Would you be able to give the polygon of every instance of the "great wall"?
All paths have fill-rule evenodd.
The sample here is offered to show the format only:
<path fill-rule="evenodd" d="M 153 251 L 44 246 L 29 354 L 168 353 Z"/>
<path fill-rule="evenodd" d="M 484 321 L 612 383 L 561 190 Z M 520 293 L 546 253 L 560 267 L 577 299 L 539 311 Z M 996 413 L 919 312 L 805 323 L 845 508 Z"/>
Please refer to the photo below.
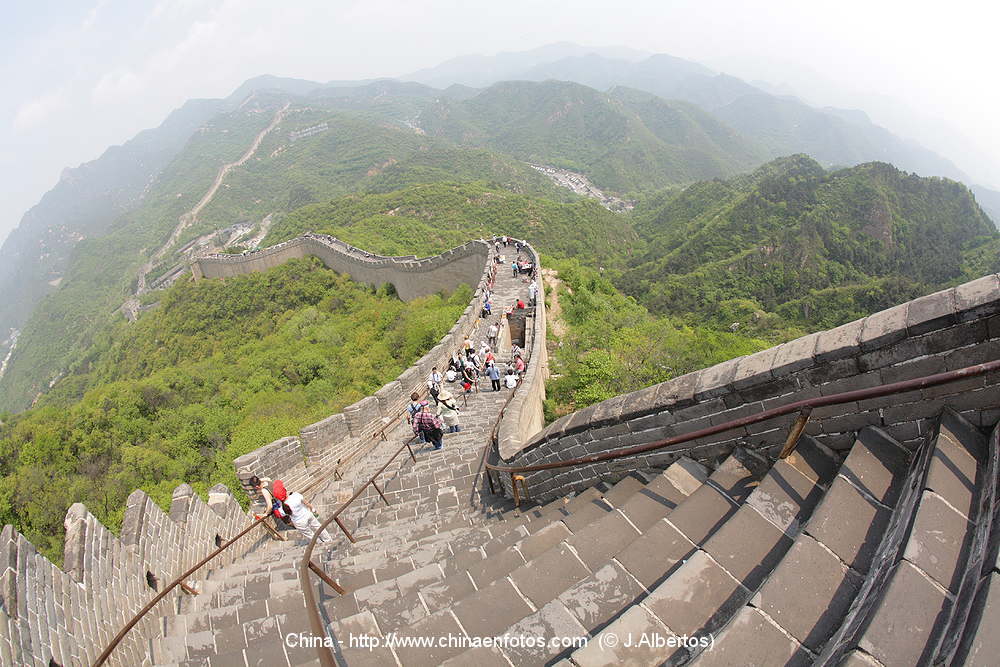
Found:
<path fill-rule="evenodd" d="M 253 531 L 188 580 L 198 596 L 177 589 L 145 616 L 110 654 L 109 664 L 260 664 L 541 665 L 680 664 L 717 665 L 993 665 L 1000 650 L 1000 584 L 997 485 L 1000 403 L 1000 278 L 992 274 L 847 324 L 605 401 L 544 425 L 546 303 L 506 318 L 498 358 L 508 360 L 512 340 L 524 344 L 529 364 L 518 389 L 465 396 L 461 433 L 446 435 L 444 451 L 399 458 L 340 516 L 358 543 L 340 534 L 318 553 L 318 567 L 344 590 L 342 595 L 300 567 L 306 544 Z M 167 514 L 139 490 L 130 495 L 120 536 L 113 535 L 80 504 L 67 512 L 64 569 L 53 566 L 8 525 L 0 537 L 0 660 L 5 664 L 92 664 L 120 628 L 163 586 L 251 521 L 225 486 L 211 488 L 207 503 L 182 484 Z M 474 297 L 452 329 L 422 359 L 370 397 L 233 462 L 242 481 L 252 474 L 284 479 L 290 488 L 306 488 L 325 520 L 412 435 L 400 418 L 410 391 L 421 391 L 432 366 L 442 367 L 466 336 L 483 337 L 482 290 L 492 288 L 496 313 L 527 293 L 487 242 L 474 241 L 434 258 L 376 256 L 325 236 L 310 234 L 262 251 L 202 258 L 191 268 L 198 279 L 223 278 L 310 255 L 366 284 L 392 283 L 401 299 L 474 284 Z M 575 637 L 566 645 L 509 642 L 475 646 L 476 637 Z M 386 646 L 389 637 L 457 637 L 445 646 Z M 287 639 L 314 635 L 317 622 L 333 649 Z M 796 423 L 805 430 L 790 456 L 778 456 Z M 794 403 L 809 409 L 753 421 Z M 615 451 L 647 446 L 654 449 L 615 460 Z M 319 600 L 311 609 L 302 599 L 305 587 Z M 880 387 L 907 382 L 891 394 L 879 395 Z M 666 640 L 637 645 L 640 635 Z"/>

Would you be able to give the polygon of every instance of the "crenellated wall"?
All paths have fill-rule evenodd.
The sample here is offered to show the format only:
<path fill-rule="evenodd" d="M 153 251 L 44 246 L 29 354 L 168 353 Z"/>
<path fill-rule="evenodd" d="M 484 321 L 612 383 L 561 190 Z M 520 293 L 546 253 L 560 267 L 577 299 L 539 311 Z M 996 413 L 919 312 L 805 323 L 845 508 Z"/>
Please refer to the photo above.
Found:
<path fill-rule="evenodd" d="M 80 503 L 67 511 L 63 569 L 41 556 L 30 542 L 8 525 L 0 533 L 0 664 L 48 665 L 51 661 L 64 665 L 90 664 L 131 617 L 157 593 L 146 583 L 150 574 L 159 588 L 215 550 L 218 540 L 227 540 L 247 525 L 252 515 L 245 513 L 227 488 L 219 484 L 211 489 L 206 504 L 185 483 L 174 491 L 169 513 L 163 511 L 140 489 L 129 495 L 119 537 L 104 526 Z M 316 254 L 329 267 L 376 286 L 390 281 L 404 301 L 466 284 L 477 286 L 472 300 L 451 330 L 433 349 L 391 383 L 339 413 L 302 429 L 298 435 L 277 440 L 235 461 L 242 482 L 252 474 L 285 479 L 294 489 L 344 467 L 371 449 L 379 431 L 403 411 L 411 391 L 425 391 L 425 379 L 434 365 L 442 366 L 476 323 L 484 287 L 492 279 L 492 257 L 487 243 L 476 240 L 433 258 L 388 258 L 365 253 L 328 236 L 308 235 L 263 251 L 242 256 L 216 256 L 199 259 L 193 267 L 195 277 L 222 277 L 267 269 L 292 258 Z M 157 632 L 158 616 L 172 613 L 182 592 L 178 590 L 170 594 L 130 632 L 108 660 L 110 665 L 149 665 L 150 640 Z M 211 564 L 217 568 L 242 557 L 268 538 L 261 528 L 250 533 Z"/>
<path fill-rule="evenodd" d="M 191 266 L 195 278 L 223 278 L 270 269 L 296 258 L 315 255 L 330 269 L 349 275 L 355 281 L 378 286 L 391 282 L 400 298 L 405 301 L 451 289 L 462 283 L 476 285 L 489 258 L 489 245 L 479 241 L 473 241 L 433 257 L 418 259 L 412 256 L 390 257 L 373 254 L 356 248 L 332 236 L 317 234 L 306 234 L 262 250 L 236 255 L 218 254 L 197 258 Z"/>
<path fill-rule="evenodd" d="M 533 435 L 518 455 L 503 455 L 505 463 L 518 466 L 547 463 L 649 443 L 715 425 L 803 399 L 871 387 L 956 369 L 1000 358 L 1000 281 L 995 274 L 934 293 L 827 331 L 820 332 L 608 400 L 563 417 Z M 933 419 L 946 404 L 985 426 L 1000 420 L 1000 374 L 996 373 L 923 390 L 814 410 L 806 431 L 834 449 L 850 448 L 856 431 L 866 425 L 877 425 L 907 446 L 914 447 L 929 430 Z M 739 444 L 774 455 L 785 439 L 794 414 L 685 443 L 639 457 L 524 474 L 533 499 L 545 501 L 589 486 L 600 480 L 610 481 L 637 467 L 665 467 L 683 454 L 708 462 Z M 517 409 L 505 416 L 502 431 L 515 440 Z"/>
<path fill-rule="evenodd" d="M 66 541 L 62 570 L 36 551 L 33 545 L 8 524 L 0 535 L 0 665 L 48 665 L 50 661 L 63 665 L 91 664 L 117 631 L 157 593 L 147 583 L 147 571 L 156 577 L 160 588 L 215 549 L 217 536 L 226 540 L 247 525 L 249 518 L 224 485 L 213 486 L 205 503 L 185 484 L 175 488 L 169 514 L 160 509 L 142 490 L 135 490 L 127 500 L 120 537 L 113 534 L 81 504 L 71 506 L 65 519 Z M 139 665 L 148 662 L 149 643 L 159 616 L 170 612 L 183 592 L 178 589 L 160 601 L 154 614 L 147 615 L 112 654 L 109 665 Z M 228 563 L 256 547 L 265 534 L 254 531 L 218 558 L 220 564 Z"/>
<path fill-rule="evenodd" d="M 280 252 L 267 254 L 270 249 L 245 256 L 214 256 L 202 269 L 212 271 L 221 267 L 240 267 L 239 272 L 269 268 L 304 253 L 319 255 L 328 266 L 338 271 L 352 272 L 352 278 L 375 284 L 392 282 L 403 299 L 455 288 L 464 283 L 475 287 L 472 299 L 457 322 L 432 349 L 399 376 L 371 395 L 318 422 L 302 428 L 298 435 L 282 438 L 234 460 L 235 473 L 248 490 L 248 479 L 253 475 L 283 480 L 288 488 L 302 488 L 318 480 L 344 471 L 370 451 L 377 443 L 380 432 L 403 414 L 412 392 L 425 393 L 427 379 L 433 367 L 445 368 L 452 352 L 460 348 L 464 339 L 475 327 L 481 310 L 484 289 L 491 283 L 495 269 L 491 246 L 483 241 L 474 241 L 435 257 L 415 261 L 410 258 L 388 258 L 364 253 L 331 237 L 308 235 L 279 246 Z M 247 264 L 262 253 L 266 257 L 255 264 Z M 322 256 L 320 249 L 335 250 L 332 255 Z"/>

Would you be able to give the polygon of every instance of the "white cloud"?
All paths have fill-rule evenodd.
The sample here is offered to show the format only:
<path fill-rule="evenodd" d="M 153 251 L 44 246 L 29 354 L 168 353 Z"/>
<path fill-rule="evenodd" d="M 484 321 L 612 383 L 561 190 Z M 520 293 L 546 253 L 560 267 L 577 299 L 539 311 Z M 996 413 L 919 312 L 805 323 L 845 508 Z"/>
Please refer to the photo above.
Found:
<path fill-rule="evenodd" d="M 16 111 L 13 123 L 15 131 L 25 132 L 35 129 L 45 124 L 54 116 L 69 107 L 69 100 L 68 91 L 63 87 L 44 94 L 21 105 Z"/>
<path fill-rule="evenodd" d="M 107 5 L 109 0 L 98 0 L 98 1 L 87 14 L 80 26 L 81 31 L 88 32 L 95 26 L 98 16 Z"/>

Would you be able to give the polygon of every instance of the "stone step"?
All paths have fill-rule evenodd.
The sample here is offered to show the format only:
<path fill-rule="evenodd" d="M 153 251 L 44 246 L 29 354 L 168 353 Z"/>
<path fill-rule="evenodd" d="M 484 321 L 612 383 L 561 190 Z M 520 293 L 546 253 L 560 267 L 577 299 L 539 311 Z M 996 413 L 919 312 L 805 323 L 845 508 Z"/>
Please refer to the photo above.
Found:
<path fill-rule="evenodd" d="M 708 636 L 731 621 L 787 551 L 802 522 L 807 519 L 836 472 L 837 458 L 809 437 L 799 441 L 797 456 L 777 462 L 761 476 L 756 460 L 742 453 L 730 457 L 712 475 L 703 487 L 691 495 L 659 525 L 631 546 L 645 549 L 639 556 L 630 548 L 617 558 L 626 568 L 637 565 L 643 578 L 635 577 L 650 593 L 642 598 L 643 609 L 673 633 L 693 637 Z M 589 647 L 573 651 L 571 658 L 581 666 L 599 664 L 608 656 Z M 661 649 L 661 655 L 671 663 L 687 661 L 691 654 L 687 647 Z M 634 618 L 612 620 L 605 630 L 613 634 L 628 632 Z M 660 554 L 656 568 L 643 563 L 655 554 Z M 701 492 L 703 488 L 717 494 L 734 509 L 720 503 L 718 497 Z M 694 524 L 690 517 L 702 516 L 701 525 Z M 657 538 L 662 546 L 650 542 Z M 675 523 L 678 514 L 683 520 Z"/>
<path fill-rule="evenodd" d="M 869 617 L 868 625 L 858 642 L 858 647 L 881 662 L 900 661 L 916 664 L 931 659 L 939 641 L 948 630 L 952 610 L 965 577 L 970 575 L 966 566 L 978 522 L 993 518 L 980 516 L 978 510 L 979 496 L 984 490 L 981 467 L 987 461 L 987 441 L 981 432 L 956 413 L 946 410 L 942 415 L 933 447 L 933 452 L 904 549 L 891 574 L 881 600 Z M 978 579 L 979 572 L 970 574 Z"/>
<path fill-rule="evenodd" d="M 592 500 L 572 516 L 586 516 L 587 520 L 574 527 L 574 522 L 565 520 L 554 523 L 517 546 L 519 560 L 507 552 L 485 565 L 481 571 L 467 570 L 473 589 L 457 576 L 431 592 L 431 598 L 443 588 L 448 606 L 433 610 L 432 615 L 450 611 L 469 635 L 478 636 L 480 631 L 496 634 L 519 632 L 528 627 L 560 625 L 565 628 L 581 622 L 565 606 L 577 594 L 574 609 L 590 623 L 612 613 L 610 602 L 602 603 L 587 595 L 618 588 L 619 596 L 644 590 L 613 558 L 641 534 L 623 511 L 607 502 L 609 497 L 628 507 L 634 495 L 684 497 L 669 480 L 677 479 L 682 486 L 694 474 L 705 478 L 705 469 L 686 459 L 642 485 L 645 477 L 628 475 L 599 499 Z M 532 653 L 534 662 L 551 656 L 542 649 L 525 648 L 520 658 Z M 398 630 L 401 635 L 415 635 L 422 630 L 422 622 Z M 501 614 L 492 614 L 489 600 L 505 600 Z M 659 503 L 661 520 L 675 506 L 670 503 Z M 460 650 L 449 653 L 448 658 L 472 660 L 472 655 L 459 655 Z M 728 466 L 720 475 L 730 478 L 735 468 Z M 465 592 L 460 599 L 449 587 Z M 616 578 L 629 582 L 624 587 Z M 600 606 L 599 610 L 590 609 L 596 604 Z M 567 619 L 577 619 L 566 625 Z M 584 628 L 578 634 L 587 634 Z"/>
<path fill-rule="evenodd" d="M 876 497 L 893 504 L 907 472 L 909 453 L 896 442 L 877 429 L 866 428 L 859 433 L 855 443 L 804 530 L 746 608 L 716 637 L 713 650 L 701 653 L 696 662 L 700 665 L 736 665 L 742 648 L 755 643 L 747 633 L 760 631 L 774 635 L 772 625 L 779 629 L 774 646 L 775 653 L 790 658 L 818 652 L 837 628 L 858 591 L 864 575 L 844 564 L 852 561 L 850 555 L 875 549 L 870 546 L 879 542 L 885 527 L 885 520 L 876 520 Z M 842 555 L 849 557 L 842 560 L 822 539 L 828 539 Z M 887 515 L 892 507 L 878 506 L 881 515 Z M 858 521 L 843 521 L 844 516 L 851 516 Z"/>

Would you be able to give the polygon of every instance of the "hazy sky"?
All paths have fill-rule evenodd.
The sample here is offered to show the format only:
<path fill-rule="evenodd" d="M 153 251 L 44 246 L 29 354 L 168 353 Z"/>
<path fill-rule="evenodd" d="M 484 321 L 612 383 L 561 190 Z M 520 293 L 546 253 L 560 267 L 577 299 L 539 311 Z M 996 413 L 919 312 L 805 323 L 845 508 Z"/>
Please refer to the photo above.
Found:
<path fill-rule="evenodd" d="M 58 179 L 62 168 L 97 158 L 107 146 L 125 141 L 141 129 L 159 124 L 170 110 L 192 97 L 225 97 L 246 78 L 265 73 L 321 80 L 400 75 L 462 54 L 525 50 L 558 40 L 590 45 L 622 45 L 689 58 L 745 78 L 788 84 L 815 103 L 865 107 L 875 120 L 904 135 L 914 135 L 986 184 L 1000 185 L 1000 86 L 996 85 L 998 11 L 988 2 L 857 1 L 819 2 L 776 0 L 765 2 L 702 0 L 572 1 L 366 0 L 39 0 L 5 3 L 0 38 L 5 93 L 0 100 L 0 240 Z"/>

